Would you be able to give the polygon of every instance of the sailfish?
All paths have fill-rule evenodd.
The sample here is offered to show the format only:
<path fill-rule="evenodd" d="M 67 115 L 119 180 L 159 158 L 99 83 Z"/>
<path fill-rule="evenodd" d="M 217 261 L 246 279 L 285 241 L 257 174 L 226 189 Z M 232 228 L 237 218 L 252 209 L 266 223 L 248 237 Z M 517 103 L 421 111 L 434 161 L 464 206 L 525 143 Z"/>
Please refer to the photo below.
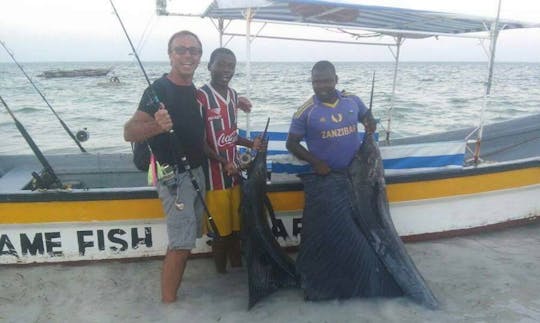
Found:
<path fill-rule="evenodd" d="M 409 256 L 393 224 L 389 209 L 381 155 L 372 133 L 366 133 L 361 145 L 347 169 L 321 176 L 313 173 L 301 175 L 306 201 L 303 215 L 302 238 L 300 249 L 295 263 L 280 247 L 269 228 L 265 204 L 266 184 L 266 152 L 259 152 L 248 171 L 248 179 L 243 183 L 241 208 L 245 238 L 244 245 L 248 271 L 249 295 L 249 309 L 261 299 L 282 287 L 303 287 L 305 299 L 314 301 L 355 297 L 393 297 L 406 296 L 428 308 L 437 309 L 438 301 Z M 367 113 L 371 114 L 372 99 Z"/>
<path fill-rule="evenodd" d="M 266 181 L 267 177 L 266 156 L 266 150 L 258 151 L 247 172 L 247 179 L 242 182 L 242 198 L 240 207 L 242 218 L 243 253 L 247 264 L 249 292 L 249 309 L 259 301 L 280 288 L 289 287 L 299 287 L 299 277 L 296 271 L 294 260 L 284 252 L 277 241 L 268 223 L 268 216 L 272 211 L 268 204 L 268 199 L 266 195 Z M 265 140 L 269 119 L 268 119 L 265 130 L 261 136 Z"/>

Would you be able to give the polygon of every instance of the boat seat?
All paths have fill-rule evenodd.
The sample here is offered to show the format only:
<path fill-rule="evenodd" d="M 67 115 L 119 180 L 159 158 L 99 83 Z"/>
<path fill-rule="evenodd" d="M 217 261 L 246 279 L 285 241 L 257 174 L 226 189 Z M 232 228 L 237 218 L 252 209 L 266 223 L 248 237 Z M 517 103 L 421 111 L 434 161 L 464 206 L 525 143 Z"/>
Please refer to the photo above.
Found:
<path fill-rule="evenodd" d="M 36 171 L 36 168 L 32 166 L 20 166 L 12 169 L 8 171 L 0 177 L 0 193 L 15 192 L 23 189 L 31 182 L 32 178 L 31 172 Z"/>

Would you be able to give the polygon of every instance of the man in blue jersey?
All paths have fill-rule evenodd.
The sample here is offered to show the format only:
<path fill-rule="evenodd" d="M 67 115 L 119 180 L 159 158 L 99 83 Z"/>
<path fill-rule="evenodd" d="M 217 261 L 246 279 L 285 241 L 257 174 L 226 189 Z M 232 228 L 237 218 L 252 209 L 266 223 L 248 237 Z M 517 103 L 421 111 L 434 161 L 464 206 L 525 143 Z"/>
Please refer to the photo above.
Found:
<path fill-rule="evenodd" d="M 305 103 L 300 107 L 294 115 L 290 128 L 286 145 L 288 150 L 297 157 L 310 163 L 316 173 L 320 175 L 326 175 L 332 170 L 337 170 L 346 168 L 353 158 L 361 143 L 357 130 L 358 122 L 363 122 L 367 132 L 375 132 L 375 121 L 364 104 L 357 96 L 337 91 L 336 87 L 338 80 L 334 65 L 327 61 L 319 61 L 312 67 L 312 86 L 315 94 Z M 299 143 L 304 137 L 307 145 L 307 150 Z"/>
<path fill-rule="evenodd" d="M 376 127 L 373 117 L 362 101 L 357 96 L 335 90 L 338 79 L 334 65 L 327 61 L 320 61 L 313 66 L 311 75 L 314 95 L 296 111 L 293 117 L 287 140 L 287 149 L 297 157 L 308 162 L 316 174 L 302 176 L 305 194 L 305 205 L 302 222 L 302 237 L 296 263 L 297 268 L 306 300 L 319 300 L 365 296 L 389 296 L 385 294 L 376 294 L 373 288 L 388 280 L 388 275 L 376 262 L 374 254 L 364 253 L 365 249 L 359 248 L 365 240 L 359 231 L 345 215 L 351 203 L 350 185 L 347 174 L 347 169 L 361 145 L 361 140 L 358 135 L 358 122 L 364 123 L 366 132 L 374 132 Z M 360 270 L 349 267 L 353 263 L 363 262 L 369 268 Z M 363 278 L 366 274 L 373 284 L 366 286 Z M 300 144 L 302 138 L 306 141 L 307 149 Z"/>

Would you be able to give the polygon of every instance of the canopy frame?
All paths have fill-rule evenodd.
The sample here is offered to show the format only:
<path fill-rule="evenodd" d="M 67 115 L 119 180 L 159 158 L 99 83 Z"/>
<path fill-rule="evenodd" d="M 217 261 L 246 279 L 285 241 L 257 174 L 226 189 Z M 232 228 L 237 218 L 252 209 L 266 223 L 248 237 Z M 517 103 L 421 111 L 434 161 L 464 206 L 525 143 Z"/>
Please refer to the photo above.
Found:
<path fill-rule="evenodd" d="M 488 59 L 488 71 L 486 79 L 486 85 L 478 125 L 465 139 L 469 143 L 475 143 L 472 161 L 477 165 L 481 160 L 479 156 L 485 118 L 485 112 L 489 103 L 493 76 L 493 71 L 496 45 L 500 31 L 507 29 L 530 28 L 540 27 L 540 24 L 530 24 L 514 21 L 500 21 L 501 0 L 498 0 L 497 14 L 495 19 L 447 13 L 396 8 L 350 4 L 317 0 L 252 0 L 247 3 L 260 3 L 260 6 L 252 6 L 220 9 L 219 4 L 228 2 L 221 0 L 215 0 L 200 17 L 211 19 L 219 34 L 220 46 L 223 46 L 223 36 L 230 36 L 229 40 L 225 44 L 235 37 L 239 36 L 246 37 L 246 64 L 247 86 L 246 93 L 249 97 L 251 90 L 251 44 L 257 38 L 276 39 L 285 40 L 379 46 L 387 46 L 394 59 L 394 68 L 390 104 L 387 110 L 386 142 L 390 144 L 392 131 L 391 126 L 400 57 L 401 47 L 406 39 L 413 39 L 433 37 L 450 37 L 473 38 L 490 41 L 489 48 L 486 52 Z M 317 39 L 264 35 L 260 33 L 269 23 L 280 24 L 300 25 L 305 27 L 336 28 L 340 32 L 360 37 L 360 35 L 346 29 L 367 31 L 377 33 L 371 36 L 388 36 L 393 37 L 393 42 L 346 41 L 327 39 Z M 337 13 L 359 8 L 369 10 L 380 11 L 380 17 L 387 19 L 398 21 L 404 17 L 413 21 L 415 17 L 425 17 L 432 20 L 424 24 L 419 24 L 419 29 L 409 28 L 385 28 L 372 21 L 372 26 L 367 23 L 356 25 L 348 23 L 317 21 L 321 17 L 327 17 Z M 310 5 L 325 9 L 317 13 L 302 17 L 303 21 L 294 21 L 288 17 L 275 18 L 270 10 L 273 4 L 277 8 L 284 8 L 283 4 L 294 5 Z M 242 19 L 246 21 L 246 33 L 231 33 L 226 31 L 232 21 Z M 166 9 L 166 3 L 162 0 L 156 0 L 158 15 L 173 15 L 184 16 L 183 14 L 169 13 Z M 251 26 L 253 22 L 264 23 L 256 34 L 252 35 Z M 250 121 L 248 113 L 246 124 L 247 135 L 249 135 Z M 259 12 L 271 12 L 266 16 L 260 17 Z M 395 13 L 395 17 L 387 17 L 388 12 Z M 444 19 L 443 23 L 438 22 L 437 18 Z M 470 139 L 476 132 L 476 140 Z M 440 30 L 429 30 L 429 26 Z"/>

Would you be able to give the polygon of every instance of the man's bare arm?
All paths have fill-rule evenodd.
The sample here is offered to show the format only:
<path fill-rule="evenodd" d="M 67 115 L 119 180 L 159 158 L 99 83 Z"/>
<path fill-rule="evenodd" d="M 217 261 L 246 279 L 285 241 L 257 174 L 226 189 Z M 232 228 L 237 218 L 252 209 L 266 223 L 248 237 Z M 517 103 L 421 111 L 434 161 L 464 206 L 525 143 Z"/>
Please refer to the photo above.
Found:
<path fill-rule="evenodd" d="M 289 133 L 286 144 L 286 148 L 295 156 L 300 159 L 306 161 L 311 164 L 315 172 L 320 175 L 324 175 L 328 174 L 331 170 L 327 164 L 323 161 L 317 158 L 299 143 L 302 139 L 302 136 L 294 134 Z"/>
<path fill-rule="evenodd" d="M 125 141 L 136 142 L 140 142 L 154 136 L 168 131 L 173 125 L 167 110 L 163 106 L 154 114 L 154 118 L 144 111 L 137 110 L 133 116 L 128 120 L 124 126 L 124 137 Z"/>
<path fill-rule="evenodd" d="M 239 173 L 239 169 L 235 162 L 233 161 L 229 161 L 225 158 L 219 155 L 214 149 L 209 146 L 206 140 L 205 141 L 203 148 L 204 152 L 206 156 L 217 161 L 221 164 L 222 164 L 223 170 L 226 175 L 231 176 Z"/>

